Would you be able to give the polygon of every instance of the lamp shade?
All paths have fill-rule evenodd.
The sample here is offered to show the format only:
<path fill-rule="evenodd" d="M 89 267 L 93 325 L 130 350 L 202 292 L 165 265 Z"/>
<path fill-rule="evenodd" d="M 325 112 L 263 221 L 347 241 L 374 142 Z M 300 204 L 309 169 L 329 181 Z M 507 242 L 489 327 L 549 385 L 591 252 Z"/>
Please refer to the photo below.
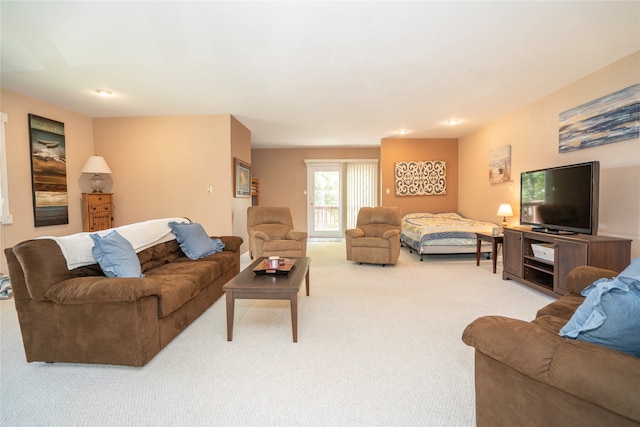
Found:
<path fill-rule="evenodd" d="M 498 216 L 507 217 L 513 216 L 513 211 L 510 204 L 506 203 L 507 204 L 501 204 L 496 215 Z"/>
<path fill-rule="evenodd" d="M 102 156 L 90 156 L 81 171 L 81 173 L 92 173 L 97 174 L 101 173 L 110 174 L 113 173 Z"/>

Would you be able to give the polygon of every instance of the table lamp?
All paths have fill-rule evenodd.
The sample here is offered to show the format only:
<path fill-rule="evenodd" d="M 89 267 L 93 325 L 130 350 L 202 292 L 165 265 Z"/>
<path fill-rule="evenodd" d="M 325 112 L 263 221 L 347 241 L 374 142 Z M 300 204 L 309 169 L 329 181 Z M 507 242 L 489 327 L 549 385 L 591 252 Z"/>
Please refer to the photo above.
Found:
<path fill-rule="evenodd" d="M 510 217 L 513 216 L 513 212 L 510 204 L 506 203 L 500 205 L 497 214 L 497 216 L 501 216 L 503 217 L 502 224 L 501 224 L 503 228 L 507 226 L 507 222 L 506 217 Z"/>
<path fill-rule="evenodd" d="M 103 157 L 99 156 L 93 156 L 89 157 L 80 173 L 92 173 L 93 175 L 90 179 L 92 186 L 92 192 L 97 193 L 101 193 L 103 189 L 105 184 L 104 179 L 100 174 L 111 174 L 112 172 Z"/>

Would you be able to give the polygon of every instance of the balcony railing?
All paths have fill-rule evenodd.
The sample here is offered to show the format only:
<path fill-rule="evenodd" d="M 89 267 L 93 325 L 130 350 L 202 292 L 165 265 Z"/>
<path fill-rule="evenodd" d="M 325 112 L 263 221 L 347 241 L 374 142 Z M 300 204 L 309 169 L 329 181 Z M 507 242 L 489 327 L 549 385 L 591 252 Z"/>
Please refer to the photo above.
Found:
<path fill-rule="evenodd" d="M 314 205 L 315 231 L 337 231 L 340 229 L 339 206 L 330 206 Z"/>

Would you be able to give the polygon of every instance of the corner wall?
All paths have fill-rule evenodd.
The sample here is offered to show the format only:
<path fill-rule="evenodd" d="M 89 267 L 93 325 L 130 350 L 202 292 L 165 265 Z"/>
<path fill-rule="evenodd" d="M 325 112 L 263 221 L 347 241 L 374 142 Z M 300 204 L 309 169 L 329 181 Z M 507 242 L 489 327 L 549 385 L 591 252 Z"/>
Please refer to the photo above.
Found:
<path fill-rule="evenodd" d="M 112 171 L 112 188 L 114 204 L 114 217 L 116 226 L 157 218 L 170 217 L 186 217 L 201 224 L 210 235 L 229 235 L 233 233 L 232 220 L 231 123 L 230 115 L 207 115 L 203 116 L 105 118 L 94 120 L 94 141 L 96 154 L 104 156 Z M 208 193 L 209 185 L 214 189 Z"/>
<path fill-rule="evenodd" d="M 300 148 L 278 149 L 253 149 L 251 154 L 252 158 L 252 175 L 260 180 L 260 206 L 287 206 L 291 209 L 295 230 L 307 231 L 307 174 L 305 159 L 380 159 L 380 151 L 379 147 L 363 148 Z"/>
<path fill-rule="evenodd" d="M 230 123 L 231 127 L 231 178 L 232 186 L 235 185 L 234 177 L 235 173 L 234 166 L 234 158 L 237 158 L 247 163 L 251 164 L 251 132 L 235 118 L 232 115 Z M 232 235 L 243 237 L 243 243 L 241 247 L 241 253 L 249 252 L 249 241 L 247 229 L 247 210 L 251 203 L 251 197 L 235 197 L 235 188 L 232 187 L 230 191 L 230 197 L 232 197 Z"/>
<path fill-rule="evenodd" d="M 403 214 L 418 212 L 458 212 L 458 141 L 454 139 L 389 138 L 388 138 L 383 138 L 381 142 L 382 206 L 396 206 L 400 208 Z M 399 196 L 395 196 L 395 163 L 407 161 L 446 161 L 446 195 Z"/>
<path fill-rule="evenodd" d="M 87 117 L 5 89 L 0 89 L 0 110 L 8 115 L 5 132 L 6 139 L 7 173 L 10 207 L 14 224 L 0 225 L 0 271 L 7 273 L 4 249 L 25 240 L 37 237 L 51 235 L 58 236 L 82 232 L 81 199 L 81 191 L 88 189 L 87 177 L 83 177 L 80 171 L 89 156 L 93 155 L 93 130 L 91 118 Z M 30 149 L 30 140 L 28 126 L 28 114 L 33 114 L 65 123 L 66 163 L 69 224 L 40 227 L 34 225 L 31 176 Z"/>
<path fill-rule="evenodd" d="M 598 234 L 632 239 L 632 257 L 640 257 L 640 139 L 628 140 L 566 153 L 558 153 L 558 121 L 559 113 L 640 82 L 640 51 L 596 72 L 541 99 L 528 107 L 509 115 L 474 133 L 460 139 L 459 174 L 460 183 L 459 204 L 460 210 L 475 218 L 494 222 L 500 219 L 495 215 L 500 203 L 511 203 L 515 216 L 509 219 L 509 225 L 517 225 L 519 216 L 520 172 L 555 166 L 598 160 L 601 167 L 599 225 Z M 512 183 L 490 185 L 488 178 L 488 156 L 492 149 L 511 144 Z"/>

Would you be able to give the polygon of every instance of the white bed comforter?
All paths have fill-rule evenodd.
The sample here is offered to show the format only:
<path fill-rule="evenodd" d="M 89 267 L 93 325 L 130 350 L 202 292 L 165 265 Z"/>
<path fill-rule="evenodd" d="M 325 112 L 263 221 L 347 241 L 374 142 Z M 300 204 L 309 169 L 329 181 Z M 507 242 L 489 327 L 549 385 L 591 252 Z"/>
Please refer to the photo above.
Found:
<path fill-rule="evenodd" d="M 405 215 L 402 220 L 401 238 L 415 247 L 426 246 L 433 242 L 438 241 L 447 240 L 448 244 L 454 244 L 450 242 L 471 242 L 475 244 L 477 232 L 484 232 L 491 233 L 493 228 L 499 226 L 493 223 L 466 218 L 456 213 L 411 213 Z"/>

